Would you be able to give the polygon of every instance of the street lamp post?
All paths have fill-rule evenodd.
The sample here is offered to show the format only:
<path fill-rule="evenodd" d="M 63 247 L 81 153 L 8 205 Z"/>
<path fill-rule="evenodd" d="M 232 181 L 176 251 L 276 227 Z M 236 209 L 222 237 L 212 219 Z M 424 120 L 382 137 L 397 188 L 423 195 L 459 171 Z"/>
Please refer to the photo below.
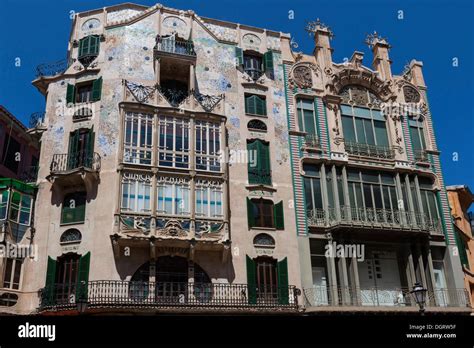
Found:
<path fill-rule="evenodd" d="M 414 286 L 412 291 L 410 291 L 415 301 L 418 305 L 419 306 L 421 315 L 424 315 L 425 311 L 425 305 L 427 289 L 426 289 L 418 282 L 416 282 Z"/>

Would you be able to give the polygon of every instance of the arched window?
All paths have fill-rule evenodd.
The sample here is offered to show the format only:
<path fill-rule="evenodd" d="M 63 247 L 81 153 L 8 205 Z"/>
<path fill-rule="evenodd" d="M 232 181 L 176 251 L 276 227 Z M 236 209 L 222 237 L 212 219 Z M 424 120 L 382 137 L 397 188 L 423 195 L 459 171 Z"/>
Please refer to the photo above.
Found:
<path fill-rule="evenodd" d="M 250 120 L 247 125 L 249 131 L 256 131 L 267 132 L 267 127 L 265 123 L 263 121 L 254 119 L 255 120 Z"/>
<path fill-rule="evenodd" d="M 375 94 L 363 87 L 350 85 L 343 88 L 339 94 L 342 98 L 341 111 L 341 116 L 344 139 L 346 151 L 355 155 L 362 155 L 380 157 L 393 157 L 391 153 L 386 151 L 390 144 L 386 126 L 385 118 L 381 111 L 380 106 L 381 102 Z"/>
<path fill-rule="evenodd" d="M 62 234 L 60 238 L 60 242 L 61 244 L 72 243 L 77 243 L 81 242 L 82 238 L 82 235 L 80 231 L 76 229 L 69 229 L 62 233 Z"/>
<path fill-rule="evenodd" d="M 253 242 L 254 246 L 258 246 L 275 247 L 275 242 L 274 238 L 269 235 L 264 233 L 257 234 L 254 238 Z"/>

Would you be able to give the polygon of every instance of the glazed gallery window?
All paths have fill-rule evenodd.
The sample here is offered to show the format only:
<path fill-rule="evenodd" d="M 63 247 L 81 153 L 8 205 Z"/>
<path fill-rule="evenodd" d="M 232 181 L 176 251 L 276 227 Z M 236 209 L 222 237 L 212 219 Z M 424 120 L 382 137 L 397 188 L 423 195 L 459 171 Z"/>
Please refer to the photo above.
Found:
<path fill-rule="evenodd" d="M 1 191 L 0 192 L 0 220 L 5 220 L 7 215 L 8 208 L 8 204 L 10 191 L 8 190 L 3 190 Z"/>
<path fill-rule="evenodd" d="M 363 209 L 384 209 L 388 211 L 398 211 L 398 199 L 396 191 L 395 181 L 393 176 L 394 175 L 369 171 L 362 171 L 349 169 L 347 172 L 350 203 L 352 208 L 357 208 L 359 212 Z"/>
<path fill-rule="evenodd" d="M 341 105 L 341 114 L 344 137 L 344 141 L 347 142 L 388 147 L 389 143 L 385 119 L 381 112 L 378 110 L 359 107 L 346 105 Z"/>
<path fill-rule="evenodd" d="M 320 170 L 320 166 L 313 165 L 309 164 L 303 164 L 304 178 L 304 182 L 306 205 L 306 210 L 309 211 L 323 208 L 322 189 L 321 177 Z"/>
<path fill-rule="evenodd" d="M 100 37 L 97 35 L 90 35 L 79 40 L 79 48 L 78 59 L 82 59 L 88 57 L 94 57 L 98 55 L 100 46 Z"/>
<path fill-rule="evenodd" d="M 25 226 L 29 226 L 31 221 L 31 216 L 33 199 L 32 196 L 15 191 L 13 190 L 10 205 L 10 214 L 9 219 L 12 221 Z"/>
<path fill-rule="evenodd" d="M 131 173 L 124 173 L 122 179 L 122 199 L 121 208 L 122 212 L 147 213 L 151 211 L 150 201 L 151 193 L 151 176 Z"/>
<path fill-rule="evenodd" d="M 260 77 L 261 77 L 264 71 L 263 70 L 263 65 L 262 58 L 261 56 L 245 53 L 244 52 L 243 58 L 244 62 L 243 67 L 244 65 L 244 70 L 252 79 L 256 80 Z"/>
<path fill-rule="evenodd" d="M 160 177 L 157 183 L 157 214 L 178 215 L 190 215 L 190 188 L 188 179 L 168 177 Z"/>
<path fill-rule="evenodd" d="M 439 221 L 440 216 L 439 215 L 439 211 L 438 207 L 437 196 L 433 189 L 433 185 L 432 181 L 428 178 L 419 177 L 419 185 L 420 189 L 421 201 L 423 212 L 427 218 L 431 221 L 435 222 Z"/>
<path fill-rule="evenodd" d="M 196 189 L 195 193 L 196 201 L 196 215 L 201 217 L 220 218 L 223 216 L 223 188 L 221 182 L 216 182 L 204 180 L 198 180 L 196 183 Z"/>
<path fill-rule="evenodd" d="M 296 102 L 297 104 L 297 109 L 298 123 L 299 131 L 307 133 L 311 135 L 318 135 L 317 129 L 317 121 L 315 112 L 314 101 L 309 99 L 298 98 Z"/>
<path fill-rule="evenodd" d="M 5 260 L 3 276 L 3 281 L 2 288 L 13 289 L 18 290 L 20 287 L 21 274 L 23 261 L 24 260 L 11 258 L 6 258 Z"/>
<path fill-rule="evenodd" d="M 189 168 L 189 121 L 185 119 L 163 116 L 159 116 L 159 144 L 158 148 L 159 152 L 159 165 L 162 166 L 180 168 Z"/>
<path fill-rule="evenodd" d="M 127 112 L 125 116 L 124 152 L 124 162 L 129 163 L 151 165 L 152 157 L 153 121 L 153 114 L 147 114 L 137 113 L 131 112 Z"/>
<path fill-rule="evenodd" d="M 220 141 L 221 131 L 219 123 L 210 122 L 197 120 L 195 126 L 195 142 L 196 164 L 196 170 L 217 171 L 221 171 L 220 154 L 221 145 Z"/>
<path fill-rule="evenodd" d="M 278 203 L 274 204 L 273 201 L 261 198 L 251 199 L 247 198 L 247 209 L 248 225 L 249 229 L 254 227 L 273 228 L 280 230 L 284 229 L 284 223 L 283 202 L 281 201 Z"/>
<path fill-rule="evenodd" d="M 61 224 L 68 224 L 83 223 L 85 219 L 86 197 L 86 192 L 76 192 L 65 195 L 63 202 L 61 216 Z"/>

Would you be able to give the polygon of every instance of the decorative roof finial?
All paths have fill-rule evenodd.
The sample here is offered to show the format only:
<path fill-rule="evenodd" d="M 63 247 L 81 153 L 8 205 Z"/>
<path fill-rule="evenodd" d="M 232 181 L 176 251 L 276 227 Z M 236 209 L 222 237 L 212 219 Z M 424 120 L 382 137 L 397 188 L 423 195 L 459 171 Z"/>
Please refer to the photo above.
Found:
<path fill-rule="evenodd" d="M 317 18 L 316 21 L 308 21 L 305 28 L 305 31 L 307 31 L 309 35 L 313 35 L 314 36 L 317 31 L 320 30 L 324 30 L 328 32 L 330 40 L 331 39 L 335 36 L 330 28 L 330 27 L 325 24 L 321 22 L 319 18 Z"/>
<path fill-rule="evenodd" d="M 388 42 L 386 38 L 381 37 L 375 30 L 373 34 L 369 34 L 366 36 L 365 43 L 366 44 L 372 49 L 375 45 L 375 44 L 380 43 L 387 45 L 389 48 L 391 47 Z"/>

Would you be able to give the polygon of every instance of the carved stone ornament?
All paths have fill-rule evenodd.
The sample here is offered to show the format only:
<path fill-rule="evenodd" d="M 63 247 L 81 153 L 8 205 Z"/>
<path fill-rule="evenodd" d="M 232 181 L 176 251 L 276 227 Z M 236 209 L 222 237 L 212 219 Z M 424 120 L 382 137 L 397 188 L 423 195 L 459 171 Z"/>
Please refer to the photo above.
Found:
<path fill-rule="evenodd" d="M 403 90 L 404 98 L 406 103 L 416 103 L 420 102 L 421 97 L 419 92 L 413 87 L 408 85 L 404 85 L 406 86 L 403 86 Z"/>
<path fill-rule="evenodd" d="M 157 234 L 161 236 L 172 237 L 185 237 L 187 236 L 187 232 L 182 228 L 181 223 L 177 220 L 169 220 L 166 224 L 164 228 L 162 229 L 157 230 Z"/>
<path fill-rule="evenodd" d="M 299 66 L 298 66 L 293 70 L 293 74 L 292 79 L 294 84 L 301 88 L 310 88 L 312 85 L 312 73 L 311 69 L 307 66 L 303 65 Z"/>

